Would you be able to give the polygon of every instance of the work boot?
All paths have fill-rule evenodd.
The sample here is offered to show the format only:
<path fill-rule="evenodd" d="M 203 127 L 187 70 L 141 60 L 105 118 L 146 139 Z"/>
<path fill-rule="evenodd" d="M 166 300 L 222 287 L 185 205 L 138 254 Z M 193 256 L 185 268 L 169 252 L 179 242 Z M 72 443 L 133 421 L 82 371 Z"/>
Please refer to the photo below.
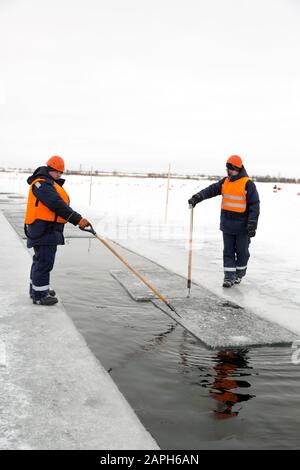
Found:
<path fill-rule="evenodd" d="M 54 297 L 56 294 L 57 293 L 53 290 L 51 288 L 48 292 L 48 296 L 49 295 Z M 30 292 L 30 296 L 32 299 L 32 292 Z"/>
<path fill-rule="evenodd" d="M 55 297 L 56 293 L 54 290 L 50 289 L 48 292 L 48 296 L 49 295 L 53 297 Z M 30 293 L 30 297 L 32 298 L 32 293 Z"/>
<path fill-rule="evenodd" d="M 48 295 L 39 300 L 33 300 L 33 304 L 48 306 L 51 306 L 57 303 L 58 301 L 59 300 L 55 297 L 50 295 Z"/>
<path fill-rule="evenodd" d="M 242 277 L 237 276 L 234 282 L 236 283 L 234 284 L 240 284 L 242 280 Z"/>
<path fill-rule="evenodd" d="M 232 287 L 235 283 L 236 282 L 232 279 L 227 279 L 225 278 L 223 282 L 223 287 L 228 288 Z"/>

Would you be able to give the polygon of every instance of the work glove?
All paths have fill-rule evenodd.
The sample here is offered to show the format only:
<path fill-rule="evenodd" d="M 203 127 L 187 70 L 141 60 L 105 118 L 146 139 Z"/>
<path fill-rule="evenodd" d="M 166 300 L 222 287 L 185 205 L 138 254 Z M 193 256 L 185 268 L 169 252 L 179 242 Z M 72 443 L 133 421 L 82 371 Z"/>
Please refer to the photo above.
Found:
<path fill-rule="evenodd" d="M 248 221 L 247 227 L 247 231 L 250 238 L 254 237 L 256 235 L 257 223 L 256 221 Z"/>
<path fill-rule="evenodd" d="M 196 205 L 196 204 L 200 202 L 201 200 L 201 198 L 197 195 L 199 194 L 196 194 L 192 196 L 193 197 L 188 200 L 189 207 L 190 205 L 193 209 Z"/>
<path fill-rule="evenodd" d="M 79 223 L 78 224 L 81 230 L 82 229 L 86 228 L 90 226 L 91 226 L 91 224 L 87 219 L 83 218 L 79 221 Z"/>

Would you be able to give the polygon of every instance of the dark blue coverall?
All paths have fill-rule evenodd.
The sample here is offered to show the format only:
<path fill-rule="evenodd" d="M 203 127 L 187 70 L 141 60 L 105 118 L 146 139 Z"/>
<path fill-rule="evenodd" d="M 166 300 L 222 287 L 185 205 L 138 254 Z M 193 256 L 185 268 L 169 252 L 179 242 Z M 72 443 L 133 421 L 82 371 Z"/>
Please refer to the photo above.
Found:
<path fill-rule="evenodd" d="M 260 204 L 259 197 L 254 181 L 248 180 L 245 186 L 247 207 L 245 212 L 241 213 L 228 210 L 221 209 L 220 225 L 220 229 L 223 233 L 223 254 L 224 278 L 232 280 L 245 276 L 250 255 L 249 251 L 250 239 L 249 233 L 254 236 L 257 226 L 260 209 Z M 222 194 L 222 186 L 226 178 L 225 177 L 194 195 L 199 202 Z M 231 181 L 235 181 L 248 175 L 244 167 L 242 169 L 238 175 L 228 177 Z"/>
<path fill-rule="evenodd" d="M 34 248 L 34 253 L 30 276 L 30 295 L 33 300 L 37 301 L 48 295 L 50 284 L 50 273 L 54 264 L 57 249 L 57 245 L 64 245 L 64 239 L 63 233 L 64 229 L 64 223 L 51 222 L 38 219 L 30 225 L 25 225 L 25 233 L 27 237 L 27 248 Z M 29 186 L 36 178 L 42 178 L 46 181 L 40 181 L 32 187 L 33 193 L 37 198 L 41 202 L 56 214 L 74 225 L 78 224 L 82 216 L 65 203 L 53 186 L 54 182 L 62 186 L 65 181 L 64 179 L 54 180 L 48 172 L 53 169 L 43 166 L 36 169 L 32 176 L 27 179 Z"/>

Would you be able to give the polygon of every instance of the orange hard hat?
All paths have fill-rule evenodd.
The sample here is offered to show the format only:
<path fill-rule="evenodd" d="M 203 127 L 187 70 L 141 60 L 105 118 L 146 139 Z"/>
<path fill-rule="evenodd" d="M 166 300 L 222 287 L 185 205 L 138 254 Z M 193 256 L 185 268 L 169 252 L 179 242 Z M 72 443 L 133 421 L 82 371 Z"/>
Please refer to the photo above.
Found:
<path fill-rule="evenodd" d="M 65 168 L 64 161 L 60 156 L 51 156 L 47 162 L 47 166 L 51 168 L 60 172 L 64 172 Z"/>
<path fill-rule="evenodd" d="M 239 168 L 237 169 L 241 169 L 243 165 L 242 158 L 237 155 L 233 155 L 229 157 L 227 161 L 227 164 L 231 164 L 233 166 Z"/>

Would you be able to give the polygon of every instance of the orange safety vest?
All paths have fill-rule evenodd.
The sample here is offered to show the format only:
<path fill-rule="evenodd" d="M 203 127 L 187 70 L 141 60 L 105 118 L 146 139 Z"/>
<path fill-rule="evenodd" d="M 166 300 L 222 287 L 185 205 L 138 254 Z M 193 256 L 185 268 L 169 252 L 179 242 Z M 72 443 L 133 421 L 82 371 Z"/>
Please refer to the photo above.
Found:
<path fill-rule="evenodd" d="M 242 213 L 246 211 L 247 202 L 246 197 L 246 192 L 245 188 L 246 184 L 250 177 L 244 177 L 234 181 L 230 181 L 227 177 L 222 186 L 222 200 L 221 209 L 225 210 Z"/>
<path fill-rule="evenodd" d="M 31 184 L 29 191 L 28 197 L 27 208 L 25 218 L 25 224 L 29 225 L 36 221 L 37 219 L 51 222 L 66 223 L 67 221 L 61 217 L 56 215 L 56 213 L 43 204 L 34 194 L 32 190 L 32 186 L 39 181 L 46 181 L 41 178 L 36 178 Z M 54 182 L 54 188 L 67 205 L 69 205 L 70 199 L 66 191 L 58 184 Z"/>

